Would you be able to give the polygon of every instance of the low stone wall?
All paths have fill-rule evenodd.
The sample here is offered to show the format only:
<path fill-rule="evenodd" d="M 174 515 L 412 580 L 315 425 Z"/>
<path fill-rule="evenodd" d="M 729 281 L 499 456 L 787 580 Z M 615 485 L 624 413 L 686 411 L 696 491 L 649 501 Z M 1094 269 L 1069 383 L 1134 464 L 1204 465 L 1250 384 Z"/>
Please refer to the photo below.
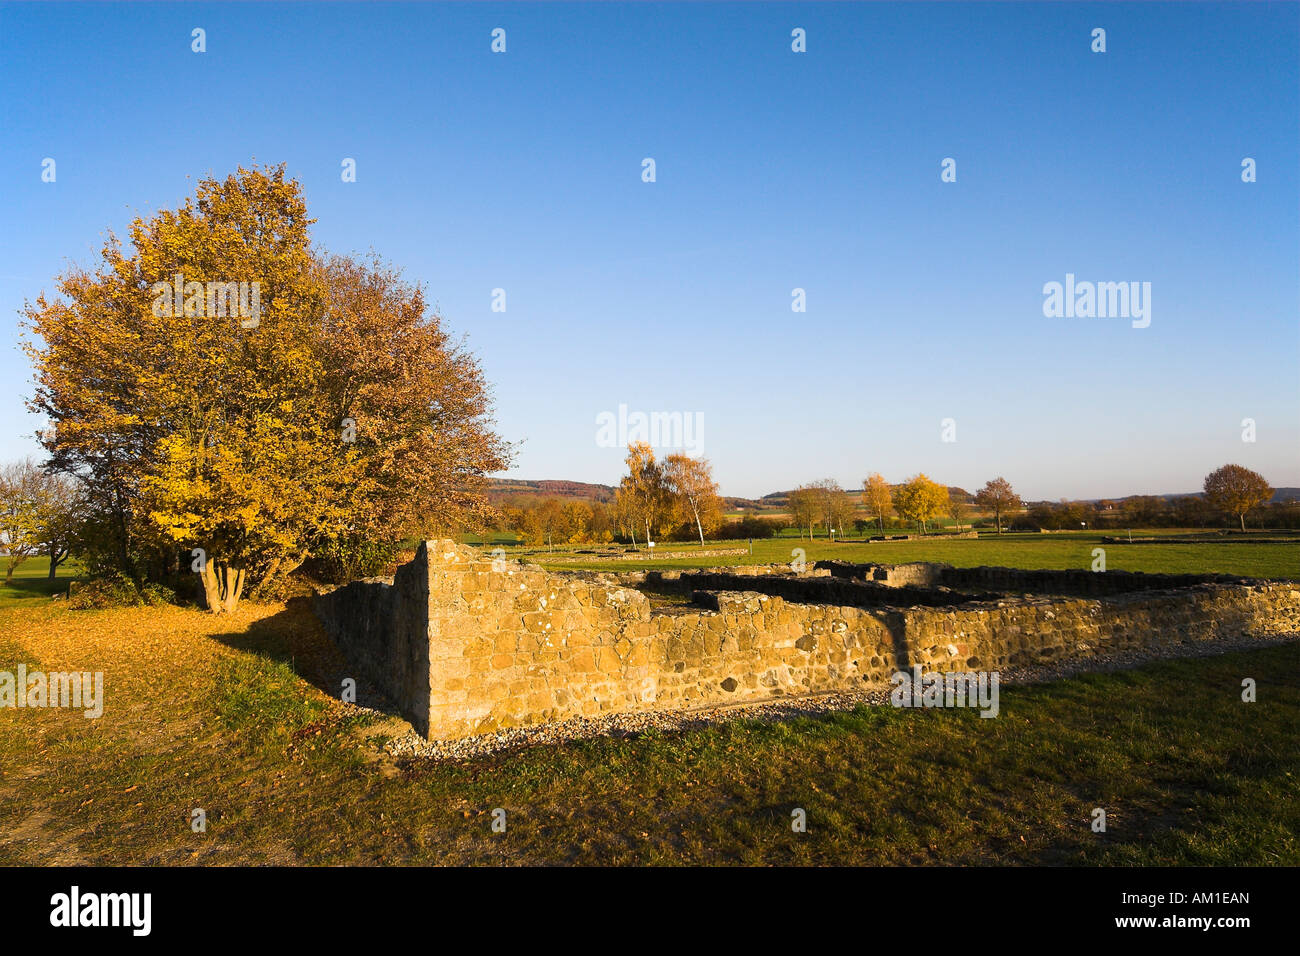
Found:
<path fill-rule="evenodd" d="M 1249 532 L 1245 534 L 1225 535 L 1161 536 L 1148 537 L 1104 536 L 1101 540 L 1102 544 L 1112 545 L 1173 544 L 1265 544 L 1299 544 L 1300 540 L 1293 534 L 1278 532 L 1272 534 Z"/>
<path fill-rule="evenodd" d="M 1099 653 L 1204 642 L 1232 638 L 1300 633 L 1300 586 L 1256 582 L 1244 585 L 1209 584 L 1183 590 L 1124 594 L 1101 599 L 1051 598 L 974 605 L 948 610 L 920 608 L 902 612 L 911 663 L 935 670 L 994 670 L 1006 666 L 1091 657 Z"/>
<path fill-rule="evenodd" d="M 957 539 L 978 539 L 980 533 L 974 529 L 969 531 L 935 532 L 924 534 L 899 533 L 895 534 L 878 534 L 870 536 L 865 539 L 869 542 L 923 540 L 927 541 Z"/>
<path fill-rule="evenodd" d="M 790 564 L 769 564 L 765 565 L 735 565 L 701 569 L 656 569 L 616 572 L 616 577 L 619 581 L 637 586 L 644 584 L 655 586 L 671 586 L 682 583 L 693 575 L 706 574 L 719 574 L 731 577 L 764 576 L 790 576 L 795 574 Z M 805 570 L 798 573 L 797 577 L 832 577 L 831 569 L 807 565 Z"/>
<path fill-rule="evenodd" d="M 1192 588 L 1112 594 L 1101 598 L 1053 597 L 967 601 L 947 606 L 852 606 L 794 600 L 837 596 L 829 586 L 891 592 L 896 599 L 909 598 L 907 590 L 817 576 L 752 575 L 730 580 L 722 573 L 682 574 L 697 603 L 654 612 L 646 595 L 607 574 L 553 574 L 540 568 L 488 557 L 450 541 L 427 542 L 392 581 L 360 581 L 316 598 L 316 611 L 357 671 L 359 689 L 382 693 L 429 739 L 446 739 L 575 716 L 652 709 L 681 709 L 812 693 L 851 690 L 888 681 L 893 672 L 918 664 L 933 670 L 984 670 L 1141 646 L 1300 631 L 1300 584 L 1199 582 Z M 649 572 L 646 586 L 664 585 L 672 572 Z M 784 590 L 791 598 L 736 587 Z M 999 574 L 971 575 L 972 580 L 1003 580 Z"/>
<path fill-rule="evenodd" d="M 689 551 L 660 551 L 656 549 L 591 556 L 583 555 L 581 559 L 586 560 L 642 562 L 658 560 L 683 559 L 741 555 L 750 553 L 747 548 L 730 548 L 728 549 L 712 549 Z"/>
<path fill-rule="evenodd" d="M 1051 569 L 1033 570 L 998 567 L 961 568 L 939 563 L 916 563 L 895 565 L 861 564 L 837 561 L 819 561 L 815 566 L 839 578 L 871 582 L 890 587 L 939 588 L 1012 594 L 1110 595 L 1144 591 L 1186 588 L 1204 584 L 1233 584 L 1250 583 L 1249 579 L 1228 575 L 1204 574 L 1151 574 L 1140 572 L 1114 571 L 1099 573 L 1081 569 L 1055 570 Z"/>
<path fill-rule="evenodd" d="M 693 572 L 646 572 L 644 582 L 647 587 L 690 593 L 700 591 L 747 591 L 780 597 L 791 602 L 810 604 L 827 604 L 865 608 L 907 605 L 937 606 L 944 607 L 997 596 L 993 594 L 960 593 L 950 590 L 927 589 L 900 584 L 885 585 L 873 581 L 831 576 L 825 568 L 795 575 L 782 566 L 775 566 L 774 570 L 765 574 L 731 573 L 730 569 Z"/>
<path fill-rule="evenodd" d="M 431 606 L 428 585 L 428 550 L 426 542 L 410 563 L 399 567 L 393 579 L 376 578 L 357 581 L 315 597 L 313 607 L 325 628 L 355 669 L 358 688 L 381 694 L 397 705 L 402 715 L 423 732 L 429 727 Z"/>
<path fill-rule="evenodd" d="M 837 578 L 875 582 L 880 585 L 890 587 L 920 587 L 927 588 L 937 586 L 941 569 L 952 567 L 948 565 L 927 563 L 913 563 L 893 565 L 865 564 L 829 560 L 816 562 L 816 569 L 827 571 Z"/>

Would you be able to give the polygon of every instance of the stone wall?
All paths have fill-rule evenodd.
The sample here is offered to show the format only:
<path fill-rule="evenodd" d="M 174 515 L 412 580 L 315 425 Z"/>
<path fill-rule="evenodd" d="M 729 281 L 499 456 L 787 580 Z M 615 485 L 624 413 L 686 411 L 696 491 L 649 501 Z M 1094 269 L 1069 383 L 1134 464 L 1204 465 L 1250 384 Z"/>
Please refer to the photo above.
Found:
<path fill-rule="evenodd" d="M 910 665 L 920 663 L 927 670 L 995 670 L 1001 667 L 1089 657 L 1100 653 L 1202 642 L 1230 638 L 1300 633 L 1300 586 L 1257 582 L 1245 585 L 1202 585 L 1185 590 L 1130 593 L 1099 599 L 1075 598 L 1047 598 L 975 604 L 955 609 L 916 608 L 902 612 Z"/>
<path fill-rule="evenodd" d="M 693 572 L 645 572 L 644 582 L 647 587 L 688 593 L 713 590 L 748 591 L 781 597 L 790 602 L 828 604 L 858 607 L 873 607 L 906 605 L 949 606 L 981 598 L 994 598 L 996 594 L 959 593 L 951 590 L 939 590 L 894 583 L 888 585 L 869 580 L 834 577 L 822 569 L 797 574 L 789 572 L 788 567 L 775 566 L 773 571 L 761 574 L 733 573 L 730 568 Z"/>
<path fill-rule="evenodd" d="M 1236 576 L 1209 574 L 1150 574 L 1141 572 L 1111 571 L 1100 573 L 1082 569 L 1056 570 L 1049 569 L 1037 570 L 997 567 L 960 568 L 941 563 L 917 563 L 893 565 L 859 564 L 837 561 L 816 562 L 816 569 L 829 571 L 834 577 L 875 583 L 889 587 L 936 588 L 1016 594 L 1112 595 L 1132 592 L 1186 588 L 1204 584 L 1241 584 L 1246 580 Z"/>
<path fill-rule="evenodd" d="M 409 563 L 399 567 L 393 579 L 376 578 L 357 581 L 315 597 L 314 610 L 328 632 L 356 670 L 357 687 L 367 696 L 377 693 L 397 704 L 401 713 L 419 729 L 429 727 L 430 675 L 430 604 L 427 542 Z"/>
<path fill-rule="evenodd" d="M 785 584 L 779 575 L 750 575 L 740 580 L 689 572 L 695 604 L 652 610 L 647 596 L 612 575 L 550 573 L 540 568 L 491 558 L 449 541 L 427 542 L 391 583 L 362 581 L 317 598 L 317 611 L 370 690 L 382 692 L 429 739 L 445 739 L 576 716 L 653 709 L 682 709 L 805 694 L 859 689 L 916 663 L 933 670 L 989 669 L 1146 645 L 1300 631 L 1300 584 L 1200 582 L 1192 588 L 1115 594 L 1100 598 L 1050 597 L 971 601 L 939 607 L 806 603 L 740 586 L 820 599 L 806 587 L 865 587 L 818 573 Z"/>
<path fill-rule="evenodd" d="M 896 533 L 874 534 L 865 539 L 870 542 L 918 540 L 932 541 L 937 540 L 966 539 L 978 539 L 980 535 L 975 529 L 967 531 L 941 532 L 932 532 L 924 534 Z"/>
<path fill-rule="evenodd" d="M 586 561 L 586 560 L 641 562 L 659 560 L 692 559 L 703 557 L 714 557 L 744 555 L 749 553 L 748 548 L 729 548 L 686 551 L 667 551 L 656 549 L 591 554 L 581 551 L 574 552 L 575 559 Z"/>

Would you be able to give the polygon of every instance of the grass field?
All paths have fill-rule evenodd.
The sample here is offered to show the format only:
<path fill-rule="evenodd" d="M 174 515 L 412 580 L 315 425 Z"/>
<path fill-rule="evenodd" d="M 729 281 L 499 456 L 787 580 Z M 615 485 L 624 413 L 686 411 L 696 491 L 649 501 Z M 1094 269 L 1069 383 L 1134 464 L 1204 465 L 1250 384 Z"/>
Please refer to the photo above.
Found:
<path fill-rule="evenodd" d="M 392 864 L 442 863 L 1300 864 L 1300 643 L 1027 687 L 1002 687 L 1000 718 L 983 721 L 973 711 L 876 708 L 776 723 L 740 721 L 687 732 L 540 746 L 468 762 L 399 761 L 382 752 L 382 741 L 406 728 L 395 718 L 346 706 L 333 697 L 344 667 L 304 604 L 247 606 L 227 619 L 177 607 L 72 612 L 24 584 L 45 571 L 37 564 L 0 605 L 0 669 L 103 670 L 107 701 L 98 721 L 67 710 L 0 708 L 0 863 L 233 864 L 237 863 Z M 810 558 L 870 552 L 873 560 L 941 559 L 966 564 L 1018 562 L 1029 567 L 1079 567 L 1095 537 L 1029 536 L 1019 539 L 873 545 L 806 544 Z M 1214 570 L 1271 575 L 1283 570 L 1292 546 L 1195 546 L 1189 555 L 1165 545 L 1112 549 L 1152 570 Z M 1107 809 L 1108 831 L 1097 835 L 1088 826 L 1094 807 Z M 1240 702 L 1242 676 L 1258 681 L 1258 703 Z M 489 829 L 494 808 L 507 810 L 507 833 Z M 790 830 L 795 807 L 807 812 L 807 833 Z M 194 809 L 207 812 L 206 833 L 190 829 Z M 756 560 L 784 543 L 756 543 Z"/>
<path fill-rule="evenodd" d="M 18 565 L 8 586 L 0 585 L 0 609 L 34 603 L 45 603 L 53 593 L 66 592 L 69 583 L 81 570 L 72 559 L 60 565 L 57 579 L 53 581 L 48 579 L 49 559 L 45 557 L 33 557 Z"/>
<path fill-rule="evenodd" d="M 791 562 L 793 548 L 803 548 L 806 561 L 837 559 L 853 562 L 902 563 L 917 561 L 943 562 L 965 567 L 985 565 L 1048 569 L 1091 568 L 1094 548 L 1104 547 L 1107 569 L 1161 573 L 1221 573 L 1257 577 L 1300 577 L 1300 543 L 1244 544 L 1220 542 L 1189 544 L 1102 544 L 1102 538 L 1114 532 L 1065 532 L 1052 534 L 1022 534 L 986 535 L 976 539 L 921 540 L 890 542 L 832 542 L 820 537 L 812 541 L 786 538 L 753 541 L 753 554 L 672 559 L 650 559 L 632 562 L 586 562 L 570 551 L 536 552 L 528 559 L 551 568 L 589 568 L 692 567 Z M 661 550 L 682 551 L 701 550 L 698 544 L 664 544 Z M 707 550 L 749 546 L 743 542 L 708 542 Z"/>
<path fill-rule="evenodd" d="M 985 721 L 969 711 L 912 711 L 878 708 L 773 724 L 739 722 L 690 732 L 545 746 L 465 763 L 398 762 L 381 754 L 377 745 L 397 723 L 341 705 L 319 688 L 334 665 L 310 615 L 302 607 L 250 607 L 223 622 L 180 608 L 75 612 L 48 605 L 4 610 L 3 667 L 103 669 L 108 703 L 99 721 L 64 710 L 0 710 L 0 863 L 842 863 L 1300 864 L 1300 750 L 1300 644 L 1001 692 L 1001 717 Z M 1247 706 L 1238 699 L 1242 674 L 1258 680 L 1260 702 Z M 1108 810 L 1108 831 L 1095 835 L 1088 826 L 1095 806 Z M 490 832 L 491 811 L 507 810 L 507 833 Z M 191 812 L 198 807 L 207 813 L 207 832 L 191 832 Z M 793 809 L 807 811 L 808 832 L 791 832 Z"/>

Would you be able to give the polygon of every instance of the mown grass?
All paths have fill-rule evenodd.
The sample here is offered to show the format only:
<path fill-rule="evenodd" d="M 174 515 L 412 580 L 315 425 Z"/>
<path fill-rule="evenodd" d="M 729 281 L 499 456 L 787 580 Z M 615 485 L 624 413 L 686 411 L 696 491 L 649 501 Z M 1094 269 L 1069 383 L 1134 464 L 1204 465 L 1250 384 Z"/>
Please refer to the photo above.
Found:
<path fill-rule="evenodd" d="M 1159 573 L 1220 573 L 1256 577 L 1300 578 L 1300 542 L 1252 544 L 1213 542 L 1189 544 L 1102 544 L 1103 533 L 1068 532 L 1048 535 L 1028 534 L 983 535 L 977 539 L 883 542 L 831 542 L 821 537 L 811 540 L 783 538 L 753 541 L 752 554 L 655 559 L 648 556 L 634 561 L 585 561 L 571 550 L 531 554 L 527 560 L 555 569 L 605 568 L 627 570 L 658 567 L 679 568 L 791 562 L 795 548 L 803 549 L 806 561 L 835 560 L 869 563 L 943 562 L 967 568 L 984 565 L 1042 569 L 1091 569 L 1096 548 L 1104 548 L 1107 569 Z M 709 542 L 703 550 L 750 547 L 748 542 Z M 701 550 L 698 544 L 664 545 L 661 551 L 686 552 Z"/>
<path fill-rule="evenodd" d="M 82 574 L 82 570 L 75 560 L 69 560 L 60 565 L 55 580 L 48 579 L 49 557 L 31 557 L 18 565 L 11 580 L 6 584 L 0 583 L 0 608 L 24 605 L 33 602 L 41 603 L 56 593 L 66 593 L 69 583 Z M 0 582 L 5 580 L 0 570 Z"/>
<path fill-rule="evenodd" d="M 0 611 L 0 670 L 16 662 L 106 671 L 109 701 L 97 722 L 63 711 L 0 710 L 0 862 L 415 864 L 419 863 L 736 864 L 1300 864 L 1300 645 L 1294 644 L 1029 687 L 1002 687 L 1000 717 L 985 720 L 972 711 L 875 708 L 776 723 L 743 720 L 691 731 L 540 746 L 462 762 L 394 761 L 380 747 L 402 724 L 334 701 L 329 648 L 304 606 L 248 608 L 228 621 L 177 608 L 74 613 L 55 606 Z M 1257 680 L 1259 701 L 1241 702 L 1242 678 Z M 1107 809 L 1107 833 L 1091 832 L 1092 811 Z M 808 832 L 792 832 L 791 812 L 807 811 Z M 195 807 L 207 811 L 207 832 L 190 829 Z M 490 830 L 494 808 L 506 810 L 506 833 Z"/>

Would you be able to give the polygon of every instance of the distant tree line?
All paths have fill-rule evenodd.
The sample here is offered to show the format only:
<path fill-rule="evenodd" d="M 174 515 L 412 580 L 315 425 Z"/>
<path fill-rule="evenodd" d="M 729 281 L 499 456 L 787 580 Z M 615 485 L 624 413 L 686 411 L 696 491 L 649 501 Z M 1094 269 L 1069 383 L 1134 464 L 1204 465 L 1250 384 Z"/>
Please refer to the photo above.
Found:
<path fill-rule="evenodd" d="M 495 524 L 499 529 L 515 533 L 530 545 L 551 547 L 558 544 L 611 542 L 616 537 L 614 505 L 606 502 L 539 497 L 516 496 L 501 507 L 499 521 Z"/>
<path fill-rule="evenodd" d="M 1261 475 L 1239 465 L 1228 464 L 1205 476 L 1202 494 L 1171 497 L 1151 496 L 1134 496 L 1118 500 L 1040 502 L 1031 504 L 1012 524 L 1012 530 L 1077 530 L 1083 527 L 1114 530 L 1137 528 L 1218 528 L 1235 523 L 1243 532 L 1249 524 L 1258 528 L 1300 528 L 1300 501 L 1269 502 L 1274 490 Z"/>
<path fill-rule="evenodd" d="M 789 527 L 808 539 L 895 530 L 930 531 L 939 519 L 950 519 L 958 530 L 971 527 L 1018 531 L 1175 527 L 1210 528 L 1233 524 L 1263 528 L 1300 527 L 1300 502 L 1264 504 L 1273 491 L 1260 475 L 1230 464 L 1207 476 L 1205 494 L 1175 497 L 1137 496 L 1121 500 L 1036 502 L 1026 504 L 1004 476 L 991 479 L 974 493 L 935 482 L 922 472 L 893 486 L 877 472 L 865 479 L 858 501 L 830 477 L 801 485 L 785 495 L 785 519 L 747 515 L 738 520 L 724 520 L 707 461 L 686 459 L 691 470 L 684 475 L 682 457 L 672 456 L 658 464 L 649 446 L 630 446 L 626 474 L 612 502 L 590 502 L 538 497 L 515 499 L 503 509 L 502 528 L 515 532 L 532 545 L 615 542 L 638 544 L 663 536 L 672 540 L 766 539 Z M 698 519 L 690 501 L 703 504 Z"/>

